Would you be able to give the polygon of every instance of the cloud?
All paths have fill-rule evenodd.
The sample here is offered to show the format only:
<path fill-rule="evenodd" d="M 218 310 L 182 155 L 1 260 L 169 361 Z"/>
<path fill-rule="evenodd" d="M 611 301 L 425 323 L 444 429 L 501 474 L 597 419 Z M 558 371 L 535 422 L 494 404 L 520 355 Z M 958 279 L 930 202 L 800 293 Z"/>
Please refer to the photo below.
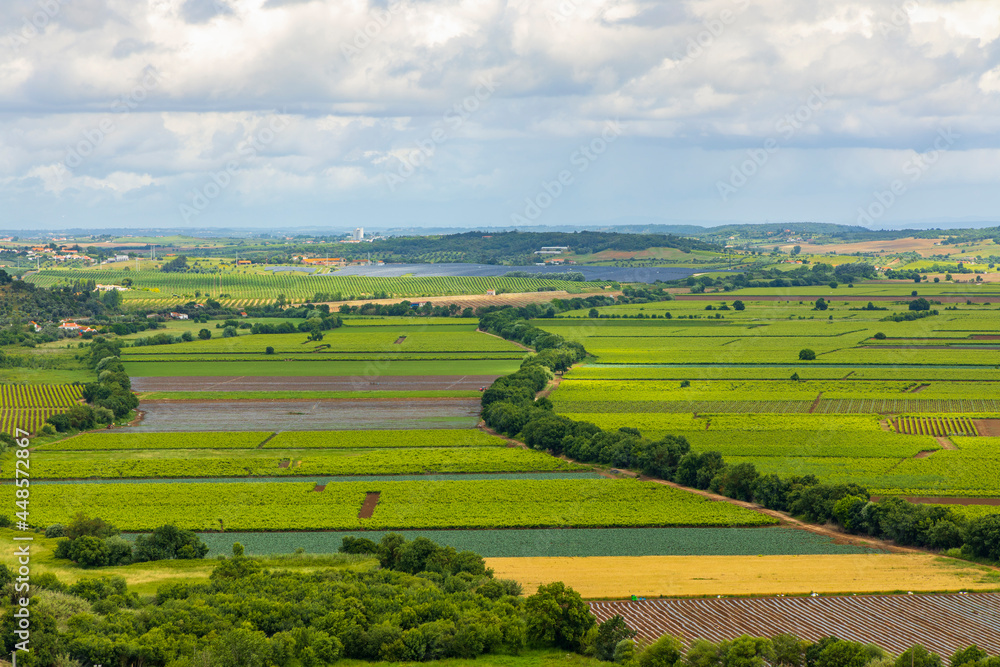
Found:
<path fill-rule="evenodd" d="M 50 17 L 36 1 L 15 0 L 0 21 L 0 202 L 30 219 L 40 196 L 67 208 L 84 196 L 106 221 L 145 210 L 157 220 L 225 164 L 274 117 L 288 118 L 287 130 L 242 161 L 237 185 L 203 214 L 222 221 L 266 215 L 242 204 L 241 198 L 280 203 L 323 219 L 334 209 L 462 223 L 479 204 L 486 207 L 477 218 L 501 225 L 611 119 L 621 119 L 629 129 L 545 214 L 550 221 L 628 215 L 698 218 L 847 219 L 852 207 L 837 202 L 868 197 L 892 165 L 905 151 L 921 151 L 940 127 L 953 126 L 963 137 L 950 151 L 947 165 L 919 185 L 943 198 L 929 209 L 974 215 L 990 211 L 995 176 L 972 176 L 1000 150 L 1000 7 L 971 0 L 788 2 L 781 0 L 412 0 L 321 2 L 305 0 L 165 0 L 153 4 L 84 0 L 59 3 Z M 770 138 L 781 139 L 781 152 L 729 203 L 719 202 L 714 186 L 734 162 Z M 448 134 L 396 191 L 386 187 L 386 176 L 438 129 Z M 65 167 L 65 156 L 108 116 L 116 126 L 80 165 Z M 496 91 L 473 110 L 455 113 L 485 80 L 496 81 Z M 819 86 L 829 99 L 799 122 L 794 119 Z M 156 85 L 142 84 L 147 69 L 157 72 Z M 130 207 L 114 205 L 123 192 Z M 787 137 L 781 129 L 799 123 Z"/>

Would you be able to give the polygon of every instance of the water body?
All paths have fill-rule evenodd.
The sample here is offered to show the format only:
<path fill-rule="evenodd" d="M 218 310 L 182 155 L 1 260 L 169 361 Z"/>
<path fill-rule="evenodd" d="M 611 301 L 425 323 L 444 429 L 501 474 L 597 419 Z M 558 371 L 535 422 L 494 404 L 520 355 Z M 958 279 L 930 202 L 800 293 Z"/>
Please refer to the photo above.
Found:
<path fill-rule="evenodd" d="M 319 278 L 335 276 L 398 277 L 408 275 L 419 277 L 498 277 L 514 271 L 536 274 L 575 272 L 583 274 L 587 280 L 653 283 L 657 280 L 666 281 L 683 279 L 710 268 L 696 269 L 677 267 L 650 267 L 578 266 L 509 266 L 463 263 L 435 263 L 431 264 L 387 264 L 380 266 L 369 265 L 344 267 L 331 274 L 322 274 Z M 311 267 L 282 267 L 267 267 L 271 271 L 295 270 L 314 271 Z"/>

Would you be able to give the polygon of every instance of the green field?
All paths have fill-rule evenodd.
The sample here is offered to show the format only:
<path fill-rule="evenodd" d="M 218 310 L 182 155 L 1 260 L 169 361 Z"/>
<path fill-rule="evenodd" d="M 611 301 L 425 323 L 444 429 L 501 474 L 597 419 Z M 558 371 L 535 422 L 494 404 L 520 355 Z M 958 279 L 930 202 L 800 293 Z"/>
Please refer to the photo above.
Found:
<path fill-rule="evenodd" d="M 84 479 L 149 478 L 315 476 L 509 472 L 529 472 L 586 469 L 581 466 L 535 451 L 518 448 L 442 447 L 428 448 L 410 447 L 391 449 L 311 449 L 306 451 L 290 449 L 243 450 L 237 455 L 228 450 L 202 449 L 165 449 L 84 451 L 44 451 L 32 458 L 32 479 Z M 12 471 L 11 455 L 7 455 L 7 469 Z"/>
<path fill-rule="evenodd" d="M 75 486 L 71 497 L 60 484 L 38 485 L 32 488 L 32 520 L 42 526 L 67 521 L 78 510 L 100 508 L 101 517 L 126 531 L 150 530 L 167 522 L 191 530 L 285 530 L 443 528 L 666 526 L 696 525 L 739 526 L 768 525 L 777 521 L 760 514 L 657 484 L 627 480 L 500 481 L 442 482 L 347 482 L 327 485 L 321 492 L 312 483 L 183 484 L 87 484 Z M 358 513 L 367 492 L 382 493 L 371 519 L 358 519 Z M 2 498 L 13 507 L 14 487 L 3 484 Z"/>
<path fill-rule="evenodd" d="M 599 289 L 604 283 L 583 283 L 530 278 L 476 277 L 376 277 L 324 275 L 306 275 L 291 272 L 276 274 L 248 269 L 229 270 L 219 273 L 166 273 L 156 270 L 124 271 L 128 263 L 95 269 L 46 269 L 27 277 L 27 281 L 42 287 L 73 283 L 78 280 L 93 280 L 97 282 L 119 284 L 124 277 L 133 280 L 133 289 L 124 293 L 125 304 L 138 307 L 161 307 L 194 299 L 196 291 L 216 299 L 225 306 L 243 306 L 276 302 L 281 294 L 291 301 L 301 302 L 313 299 L 317 293 L 340 294 L 343 300 L 371 297 L 377 293 L 385 293 L 391 298 L 403 298 L 473 294 L 483 294 L 492 289 L 498 292 L 535 292 L 541 287 L 578 292 L 582 289 Z"/>
<path fill-rule="evenodd" d="M 527 529 L 400 531 L 408 540 L 421 536 L 459 550 L 471 550 L 486 557 L 564 557 L 686 555 L 785 555 L 878 553 L 876 549 L 835 543 L 831 538 L 806 531 L 781 527 L 755 528 L 674 528 Z M 336 553 L 344 536 L 361 537 L 377 541 L 386 533 L 380 531 L 347 533 L 324 531 L 285 533 L 202 533 L 201 537 L 211 548 L 209 556 L 230 554 L 233 542 L 240 542 L 249 554 L 262 555 L 290 553 L 302 547 L 307 553 Z"/>
<path fill-rule="evenodd" d="M 474 366 L 470 367 L 469 361 L 453 360 L 410 360 L 382 359 L 366 361 L 345 361 L 316 359 L 309 361 L 286 361 L 269 357 L 266 362 L 258 361 L 134 361 L 124 361 L 125 369 L 132 377 L 235 376 L 266 376 L 271 377 L 294 376 L 334 376 L 341 377 L 383 375 L 389 376 L 444 375 L 466 375 L 472 372 L 478 375 L 504 375 L 516 371 L 520 364 L 520 360 L 476 360 Z"/>

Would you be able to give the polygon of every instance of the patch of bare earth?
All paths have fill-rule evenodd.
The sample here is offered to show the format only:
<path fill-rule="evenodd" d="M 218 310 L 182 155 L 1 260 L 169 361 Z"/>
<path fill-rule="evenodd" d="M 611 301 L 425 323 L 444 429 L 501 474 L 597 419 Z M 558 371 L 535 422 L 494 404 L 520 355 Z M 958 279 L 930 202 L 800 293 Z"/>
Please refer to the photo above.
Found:
<path fill-rule="evenodd" d="M 975 419 L 973 422 L 979 435 L 984 436 L 1000 437 L 1000 419 Z"/>
<path fill-rule="evenodd" d="M 940 444 L 943 449 L 950 450 L 956 450 L 958 449 L 954 444 L 948 437 L 942 436 L 935 436 L 935 440 Z"/>
<path fill-rule="evenodd" d="M 364 501 L 358 514 L 358 518 L 362 519 L 371 518 L 379 501 L 380 496 L 380 492 L 368 492 Z"/>

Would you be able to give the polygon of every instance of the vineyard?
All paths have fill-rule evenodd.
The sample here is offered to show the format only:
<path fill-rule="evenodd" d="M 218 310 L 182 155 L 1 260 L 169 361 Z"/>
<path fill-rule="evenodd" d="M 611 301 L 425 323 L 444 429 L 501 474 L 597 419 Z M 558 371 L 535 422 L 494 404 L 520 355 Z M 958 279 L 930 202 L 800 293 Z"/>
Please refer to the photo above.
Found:
<path fill-rule="evenodd" d="M 151 530 L 166 523 L 193 530 L 338 530 L 426 528 L 472 528 L 602 526 L 748 526 L 776 524 L 776 520 L 758 513 L 657 484 L 630 480 L 554 480 L 346 482 L 327 485 L 321 490 L 312 483 L 83 484 L 73 486 L 73 495 L 67 495 L 62 484 L 39 484 L 32 487 L 32 519 L 40 525 L 69 521 L 74 513 L 84 508 L 101 507 L 103 519 L 127 531 Z M 358 519 L 358 512 L 368 492 L 380 491 L 381 497 L 371 519 Z M 15 488 L 3 484 L 0 495 L 8 505 L 13 505 Z"/>
<path fill-rule="evenodd" d="M 561 400 L 556 392 L 553 401 L 560 413 L 658 413 L 729 413 L 752 414 L 766 413 L 779 414 L 812 413 L 833 415 L 840 414 L 956 413 L 1000 413 L 1000 399 L 985 398 L 981 399 L 868 399 L 862 398 L 803 400 L 772 400 L 656 401 L 619 401 L 617 397 L 609 401 L 583 401 Z"/>
<path fill-rule="evenodd" d="M 296 476 L 308 477 L 372 475 L 412 475 L 450 473 L 546 472 L 583 470 L 587 468 L 540 452 L 519 448 L 501 448 L 455 447 L 450 448 L 363 449 L 299 450 L 245 450 L 236 455 L 229 450 L 179 449 L 147 450 L 128 455 L 119 451 L 51 451 L 32 462 L 33 479 L 79 479 L 273 477 Z M 7 470 L 4 476 L 10 478 L 13 473 Z"/>
<path fill-rule="evenodd" d="M 82 386 L 65 384 L 59 385 L 44 384 L 32 385 L 21 385 L 5 384 L 0 386 L 0 431 L 12 433 L 18 428 L 31 432 L 36 432 L 42 427 L 49 416 L 65 411 L 82 400 Z"/>
<path fill-rule="evenodd" d="M 923 417 L 901 416 L 889 421 L 892 427 L 897 433 L 923 435 L 940 436 L 958 435 L 977 436 L 978 432 L 972 419 L 965 417 Z"/>
<path fill-rule="evenodd" d="M 99 283 L 118 283 L 125 278 L 133 280 L 133 289 L 124 293 L 125 305 L 152 308 L 188 301 L 195 298 L 195 290 L 228 306 L 262 305 L 276 302 L 281 294 L 289 301 L 300 302 L 313 299 L 317 293 L 340 296 L 345 300 L 385 295 L 389 298 L 404 298 L 474 294 L 484 294 L 488 289 L 499 292 L 535 292 L 544 287 L 570 291 L 580 291 L 581 287 L 596 289 L 608 282 L 583 283 L 532 278 L 479 277 L 382 277 L 258 273 L 254 272 L 196 273 L 166 273 L 154 270 L 124 271 L 110 269 L 72 270 L 45 269 L 28 277 L 27 281 L 42 287 L 73 283 L 78 280 L 93 280 Z"/>

